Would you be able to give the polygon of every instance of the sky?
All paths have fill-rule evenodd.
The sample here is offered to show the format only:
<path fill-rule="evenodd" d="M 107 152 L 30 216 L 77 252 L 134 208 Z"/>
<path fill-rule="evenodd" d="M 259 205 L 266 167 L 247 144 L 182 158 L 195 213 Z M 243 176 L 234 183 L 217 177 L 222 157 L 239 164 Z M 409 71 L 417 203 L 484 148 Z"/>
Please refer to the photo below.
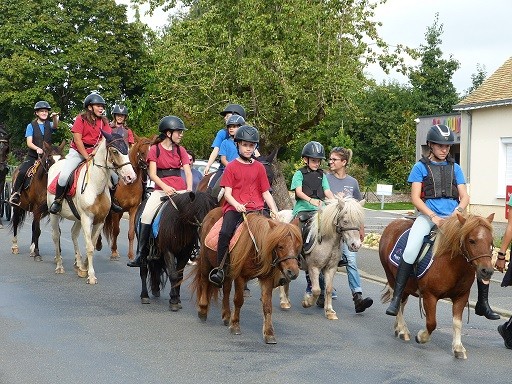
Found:
<path fill-rule="evenodd" d="M 433 25 L 436 13 L 439 13 L 439 25 L 443 24 L 443 32 L 441 36 L 442 43 L 440 47 L 443 53 L 443 58 L 448 60 L 450 53 L 460 64 L 460 68 L 455 72 L 452 81 L 457 91 L 461 94 L 472 85 L 471 75 L 477 74 L 477 65 L 481 66 L 486 73 L 487 77 L 497 70 L 508 58 L 512 57 L 512 0 L 387 0 L 386 4 L 378 5 L 374 20 L 379 21 L 383 24 L 379 29 L 379 34 L 388 44 L 393 45 L 401 44 L 416 48 L 425 43 L 425 35 L 427 28 Z M 376 65 L 367 69 L 367 74 L 379 82 L 395 80 L 403 84 L 409 82 L 406 78 L 396 73 L 386 74 Z M 160 11 L 151 17 L 143 15 L 141 11 L 143 21 L 155 29 L 164 26 L 167 20 L 167 15 Z M 129 4 L 129 0 L 116 0 L 117 3 Z M 417 65 L 418 63 L 408 62 L 408 64 Z M 133 16 L 133 12 L 129 12 L 129 17 Z"/>

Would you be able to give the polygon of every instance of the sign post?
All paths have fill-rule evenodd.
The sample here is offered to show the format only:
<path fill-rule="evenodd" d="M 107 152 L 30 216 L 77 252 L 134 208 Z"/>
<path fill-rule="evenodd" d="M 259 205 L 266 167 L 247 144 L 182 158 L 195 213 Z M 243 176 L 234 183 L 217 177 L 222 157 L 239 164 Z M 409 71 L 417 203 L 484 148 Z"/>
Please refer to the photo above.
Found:
<path fill-rule="evenodd" d="M 392 194 L 392 185 L 377 184 L 376 194 L 381 196 L 381 210 L 383 210 L 384 206 L 384 196 L 391 196 Z"/>

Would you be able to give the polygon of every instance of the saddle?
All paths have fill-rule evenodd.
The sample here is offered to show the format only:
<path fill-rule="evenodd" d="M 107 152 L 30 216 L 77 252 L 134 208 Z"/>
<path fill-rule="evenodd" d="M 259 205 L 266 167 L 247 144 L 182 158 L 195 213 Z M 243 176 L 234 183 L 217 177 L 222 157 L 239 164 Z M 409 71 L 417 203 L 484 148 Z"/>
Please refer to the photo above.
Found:
<path fill-rule="evenodd" d="M 79 173 L 82 168 L 86 163 L 84 159 L 78 166 L 70 175 L 67 181 L 66 186 L 66 196 L 72 197 L 76 194 L 77 184 Z M 60 171 L 51 182 L 47 189 L 49 193 L 56 194 L 56 189 L 57 183 L 60 175 Z"/>
<path fill-rule="evenodd" d="M 37 159 L 32 166 L 28 168 L 24 176 L 22 187 L 22 191 L 28 189 L 33 179 L 33 177 L 36 173 L 38 169 L 41 164 L 41 160 Z M 18 175 L 19 178 L 22 175 Z"/>
<path fill-rule="evenodd" d="M 218 240 L 219 234 L 222 226 L 223 220 L 222 216 L 212 227 L 206 236 L 205 241 L 205 246 L 214 251 L 217 251 Z M 243 222 L 241 220 L 237 225 L 235 232 L 230 242 L 229 247 L 229 252 L 233 249 L 237 242 L 242 232 L 243 225 L 239 225 Z"/>
<path fill-rule="evenodd" d="M 418 255 L 415 261 L 413 271 L 411 275 L 419 279 L 428 271 L 433 261 L 432 247 L 435 241 L 437 234 L 437 227 L 433 227 L 430 233 L 424 237 L 422 246 Z M 408 238 L 410 231 L 409 227 L 398 239 L 389 256 L 389 259 L 397 268 L 401 260 L 403 252 L 407 243 Z"/>
<path fill-rule="evenodd" d="M 311 227 L 314 215 L 317 211 L 303 211 L 295 215 L 299 220 L 301 232 L 303 240 L 303 245 L 301 253 L 304 257 L 310 253 L 315 242 L 316 234 L 311 232 Z M 318 240 L 321 242 L 321 239 Z"/>

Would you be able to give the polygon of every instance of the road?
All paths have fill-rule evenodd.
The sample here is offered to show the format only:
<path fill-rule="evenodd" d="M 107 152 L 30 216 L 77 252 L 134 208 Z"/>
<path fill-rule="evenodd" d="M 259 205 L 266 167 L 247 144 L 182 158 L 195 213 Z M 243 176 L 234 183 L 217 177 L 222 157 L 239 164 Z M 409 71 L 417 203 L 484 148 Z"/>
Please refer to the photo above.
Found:
<path fill-rule="evenodd" d="M 99 285 L 90 286 L 74 274 L 72 268 L 73 259 L 68 222 L 62 224 L 62 245 L 66 275 L 54 275 L 53 247 L 49 225 L 43 225 L 40 249 L 44 261 L 35 263 L 28 255 L 30 223 L 26 223 L 20 234 L 20 255 L 10 254 L 10 235 L 7 228 L 0 231 L 0 383 L 161 383 L 165 382 L 178 383 L 325 383 L 333 381 L 341 383 L 465 383 L 477 380 L 496 383 L 508 383 L 509 364 L 512 351 L 505 349 L 496 328 L 500 321 L 490 321 L 477 316 L 470 310 L 469 323 L 463 325 L 463 342 L 468 352 L 468 361 L 455 360 L 451 354 L 451 313 L 449 303 L 438 304 L 438 328 L 429 344 L 405 343 L 395 339 L 392 329 L 393 318 L 385 315 L 385 306 L 378 301 L 383 285 L 374 271 L 364 271 L 370 277 L 363 281 L 364 294 L 375 299 L 374 305 L 362 314 L 355 314 L 345 274 L 337 273 L 334 283 L 340 298 L 333 304 L 340 320 L 327 321 L 321 308 L 302 309 L 300 302 L 306 283 L 302 275 L 291 286 L 292 309 L 285 312 L 278 309 L 278 294 L 274 295 L 274 324 L 278 345 L 265 345 L 262 340 L 262 315 L 256 282 L 249 283 L 253 296 L 247 299 L 241 313 L 242 335 L 232 336 L 221 322 L 219 308 L 213 305 L 207 323 L 199 322 L 190 291 L 183 289 L 183 310 L 177 313 L 169 312 L 166 294 L 146 306 L 139 303 L 140 282 L 137 269 L 126 268 L 125 262 L 111 262 L 106 247 L 94 257 Z M 419 313 L 416 299 L 412 298 L 406 312 L 409 328 L 413 334 L 423 327 L 424 321 Z M 362 249 L 359 256 L 362 268 L 378 268 L 376 250 Z M 127 255 L 125 241 L 120 241 L 121 255 Z M 127 224 L 123 222 L 122 233 L 126 233 Z"/>

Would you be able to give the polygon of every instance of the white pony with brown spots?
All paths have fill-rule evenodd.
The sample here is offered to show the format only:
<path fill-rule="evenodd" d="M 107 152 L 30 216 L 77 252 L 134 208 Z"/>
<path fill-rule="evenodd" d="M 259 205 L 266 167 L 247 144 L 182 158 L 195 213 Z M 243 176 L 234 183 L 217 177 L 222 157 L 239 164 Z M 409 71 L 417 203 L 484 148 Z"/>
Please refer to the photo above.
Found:
<path fill-rule="evenodd" d="M 92 159 L 79 170 L 76 183 L 76 194 L 70 198 L 80 218 L 76 217 L 66 199 L 62 200 L 62 208 L 59 214 L 50 214 L 51 229 L 56 252 L 55 260 L 56 264 L 55 273 L 64 273 L 61 254 L 59 221 L 62 218 L 74 221 L 71 231 L 75 254 L 75 260 L 74 267 L 79 277 L 87 277 L 87 284 L 97 284 L 93 262 L 93 256 L 97 240 L 103 227 L 105 218 L 110 210 L 111 202 L 109 187 L 111 170 L 115 171 L 126 184 L 134 183 L 136 175 L 128 157 L 128 147 L 121 135 L 102 132 L 103 136 L 98 145 L 96 153 Z M 63 165 L 61 160 L 49 168 L 48 176 L 49 185 L 59 174 Z M 81 228 L 85 240 L 86 256 L 83 263 L 78 244 L 78 236 Z M 47 205 L 51 205 L 55 198 L 54 194 L 47 192 Z"/>

